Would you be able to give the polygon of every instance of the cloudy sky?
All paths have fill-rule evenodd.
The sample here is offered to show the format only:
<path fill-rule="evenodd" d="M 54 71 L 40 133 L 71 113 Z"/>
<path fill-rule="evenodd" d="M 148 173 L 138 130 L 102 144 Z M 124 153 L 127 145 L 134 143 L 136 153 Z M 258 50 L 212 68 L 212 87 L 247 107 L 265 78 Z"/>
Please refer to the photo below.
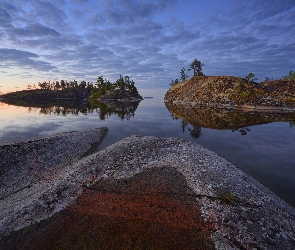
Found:
<path fill-rule="evenodd" d="M 36 84 L 40 81 L 71 80 L 95 82 L 98 76 L 102 75 L 113 82 L 121 75 L 129 75 L 136 83 L 138 89 L 167 89 L 171 80 L 180 77 L 179 71 L 183 67 L 187 68 L 195 57 L 205 64 L 202 71 L 207 75 L 231 75 L 244 77 L 251 71 L 262 81 L 265 77 L 278 78 L 288 74 L 289 70 L 295 70 L 295 0 L 145 0 L 50 0 L 46 1 L 30 0 L 0 0 L 0 87 L 1 92 L 23 89 L 29 84 Z"/>

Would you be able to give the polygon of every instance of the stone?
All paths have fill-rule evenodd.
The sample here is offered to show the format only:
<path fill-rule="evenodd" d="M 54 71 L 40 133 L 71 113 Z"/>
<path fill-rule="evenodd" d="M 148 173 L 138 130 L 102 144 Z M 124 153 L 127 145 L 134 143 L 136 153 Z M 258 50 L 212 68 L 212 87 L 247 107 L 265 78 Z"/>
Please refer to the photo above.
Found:
<path fill-rule="evenodd" d="M 231 163 L 215 153 L 195 143 L 175 138 L 163 138 L 148 136 L 133 135 L 113 144 L 106 148 L 68 165 L 68 172 L 64 172 L 55 186 L 50 188 L 51 195 L 47 195 L 48 199 L 40 197 L 38 201 L 34 200 L 35 210 L 15 204 L 14 211 L 29 217 L 32 225 L 10 234 L 0 241 L 0 248 L 17 249 L 17 246 L 27 249 L 33 245 L 40 246 L 44 249 L 85 249 L 106 248 L 113 249 L 120 246 L 125 248 L 190 249 L 199 246 L 199 249 L 295 249 L 295 209 L 274 194 L 269 190 Z M 64 190 L 60 187 L 73 190 L 73 198 L 66 204 L 59 204 L 67 207 L 50 214 L 39 223 L 40 217 L 36 216 L 45 204 L 54 204 L 66 197 L 58 197 L 57 190 Z M 9 222 L 16 227 L 7 229 L 10 225 L 2 222 L 2 236 L 5 230 L 19 230 L 12 215 Z M 0 204 L 4 207 L 10 203 L 2 199 Z M 35 211 L 35 215 L 26 214 Z"/>

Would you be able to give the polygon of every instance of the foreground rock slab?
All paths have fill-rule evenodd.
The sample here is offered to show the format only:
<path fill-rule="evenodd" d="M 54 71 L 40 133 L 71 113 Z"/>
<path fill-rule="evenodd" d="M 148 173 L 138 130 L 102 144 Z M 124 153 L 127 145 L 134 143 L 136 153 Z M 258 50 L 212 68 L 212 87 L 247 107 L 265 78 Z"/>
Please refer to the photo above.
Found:
<path fill-rule="evenodd" d="M 11 142 L 6 142 L 0 143 L 0 229 L 0 238 L 10 232 L 24 227 L 41 220 L 47 218 L 67 205 L 76 197 L 78 191 L 76 183 L 86 177 L 82 174 L 75 174 L 81 170 L 78 166 L 74 169 L 69 164 L 74 162 L 94 152 L 107 134 L 107 128 L 100 128 L 81 132 L 77 131 L 62 133 L 53 135 Z"/>
<path fill-rule="evenodd" d="M 126 138 L 102 150 L 69 165 L 69 169 L 79 169 L 74 174 L 63 177 L 69 182 L 77 176 L 83 176 L 81 183 L 75 183 L 80 194 L 76 200 L 60 212 L 40 222 L 13 233 L 0 241 L 0 247 L 7 249 L 30 249 L 34 248 L 45 249 L 232 249 L 295 249 L 295 210 L 259 183 L 225 159 L 195 143 L 174 138 L 143 137 L 135 135 Z"/>

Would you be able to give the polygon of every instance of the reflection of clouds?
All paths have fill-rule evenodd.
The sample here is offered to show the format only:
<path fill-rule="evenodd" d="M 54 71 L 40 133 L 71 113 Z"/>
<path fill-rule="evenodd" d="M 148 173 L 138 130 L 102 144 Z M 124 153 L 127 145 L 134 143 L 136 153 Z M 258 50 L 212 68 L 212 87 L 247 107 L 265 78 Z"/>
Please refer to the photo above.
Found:
<path fill-rule="evenodd" d="M 41 135 L 44 130 L 49 130 L 47 129 L 53 128 L 58 125 L 54 123 L 38 124 L 39 123 L 34 124 L 32 123 L 27 126 L 19 125 L 1 126 L 0 135 L 0 141 L 12 141 L 29 138 L 37 137 Z"/>

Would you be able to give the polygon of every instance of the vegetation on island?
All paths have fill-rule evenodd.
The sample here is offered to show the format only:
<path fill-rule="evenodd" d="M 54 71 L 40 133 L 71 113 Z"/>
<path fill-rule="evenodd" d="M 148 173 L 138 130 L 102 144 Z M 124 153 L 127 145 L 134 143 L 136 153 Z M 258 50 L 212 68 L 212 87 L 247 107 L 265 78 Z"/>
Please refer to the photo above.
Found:
<path fill-rule="evenodd" d="M 193 76 L 205 76 L 205 75 L 202 70 L 202 69 L 205 64 L 198 60 L 199 59 L 194 59 L 191 63 L 187 71 L 189 71 L 193 70 L 194 72 Z M 288 74 L 278 79 L 268 78 L 270 77 L 265 77 L 265 80 L 262 82 L 266 83 L 276 81 L 280 81 L 278 80 L 284 81 L 295 80 L 295 71 L 291 70 L 290 70 Z M 180 81 L 178 78 L 172 81 L 169 85 L 172 85 L 186 81 L 188 78 L 188 76 L 186 72 L 186 69 L 183 67 L 180 72 Z M 249 74 L 243 78 L 247 79 L 248 83 L 258 80 L 252 72 L 249 72 Z"/>
<path fill-rule="evenodd" d="M 27 85 L 27 89 L 30 90 L 38 89 L 45 90 L 49 90 L 56 91 L 63 90 L 61 91 L 72 89 L 85 89 L 90 90 L 94 88 L 96 86 L 89 82 L 87 84 L 84 80 L 79 83 L 76 80 L 72 81 L 66 81 L 62 80 L 60 81 L 52 81 L 47 82 L 45 81 L 41 83 L 40 81 L 37 85 L 37 87 L 34 83 L 34 85 Z"/>
<path fill-rule="evenodd" d="M 194 59 L 194 61 L 190 64 L 190 68 L 188 68 L 188 72 L 189 71 L 193 70 L 194 72 L 194 76 L 205 76 L 202 71 L 202 67 L 205 65 L 198 60 L 199 59 Z M 188 76 L 185 71 L 185 68 L 183 67 L 180 72 L 181 77 L 180 78 L 180 82 L 178 79 L 172 80 L 171 84 L 172 86 L 181 82 L 183 82 L 187 80 Z"/>
<path fill-rule="evenodd" d="M 205 65 L 198 60 L 199 59 L 194 59 L 194 61 L 190 64 L 190 68 L 188 70 L 190 71 L 192 68 L 194 71 L 194 76 L 204 76 L 203 72 L 202 71 L 202 67 Z"/>
<path fill-rule="evenodd" d="M 36 85 L 28 85 L 26 90 L 13 92 L 5 94 L 0 97 L 4 98 L 13 99 L 32 100 L 57 99 L 85 99 L 89 98 L 94 99 L 117 99 L 128 101 L 141 100 L 142 98 L 139 94 L 134 81 L 130 80 L 129 76 L 122 77 L 122 76 L 113 83 L 103 78 L 103 76 L 99 76 L 95 84 L 88 82 L 87 84 L 84 80 L 79 83 L 76 81 L 69 81 L 60 80 L 62 81 L 45 82 L 40 82 Z"/>
<path fill-rule="evenodd" d="M 118 80 L 117 78 L 116 83 L 111 83 L 111 82 L 105 79 L 103 79 L 103 76 L 99 76 L 101 77 L 98 77 L 96 85 L 98 87 L 91 90 L 91 99 L 102 99 L 100 100 L 107 99 L 134 99 L 141 100 L 142 98 L 139 94 L 137 88 L 135 87 L 135 83 L 132 79 L 131 81 L 129 76 L 122 77 L 121 75 Z"/>
<path fill-rule="evenodd" d="M 288 74 L 289 75 L 286 75 L 282 77 L 279 79 L 274 80 L 272 76 L 271 78 L 269 77 L 265 77 L 264 83 L 265 81 L 266 83 L 280 80 L 284 81 L 295 80 L 295 71 L 291 70 L 290 70 Z"/>

